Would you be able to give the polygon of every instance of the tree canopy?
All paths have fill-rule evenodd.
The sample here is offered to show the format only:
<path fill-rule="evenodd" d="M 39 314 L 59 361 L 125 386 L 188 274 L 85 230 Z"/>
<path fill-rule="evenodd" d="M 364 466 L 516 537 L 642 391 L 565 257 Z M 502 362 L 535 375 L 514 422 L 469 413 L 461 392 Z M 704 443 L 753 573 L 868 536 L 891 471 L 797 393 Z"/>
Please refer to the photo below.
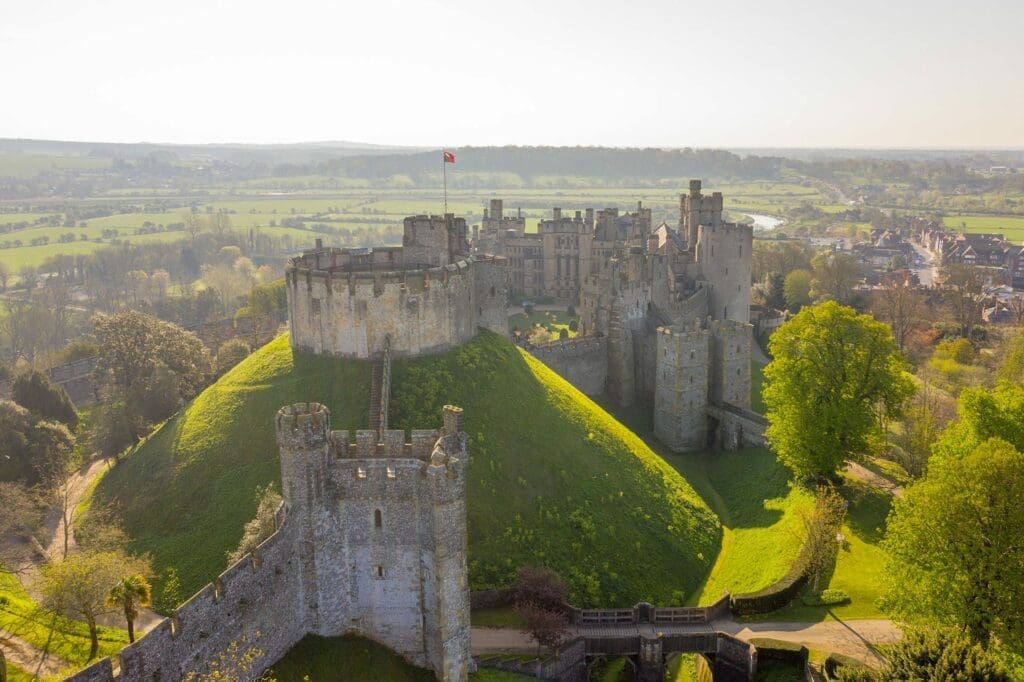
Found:
<path fill-rule="evenodd" d="M 881 417 L 898 417 L 903 403 L 913 392 L 913 383 L 907 375 L 888 326 L 867 315 L 859 315 L 851 308 L 828 302 L 804 309 L 778 329 L 771 337 L 770 349 L 773 359 L 764 370 L 766 381 L 764 396 L 769 424 L 766 434 L 779 459 L 799 477 L 830 475 L 848 459 L 856 459 L 872 449 L 882 436 Z"/>
<path fill-rule="evenodd" d="M 1002 439 L 988 439 L 965 455 L 935 454 L 925 477 L 906 490 L 902 499 L 897 499 L 888 522 L 888 532 L 884 544 L 890 556 L 888 571 L 890 586 L 886 599 L 887 608 L 896 616 L 908 621 L 927 621 L 964 626 L 975 641 L 987 642 L 992 634 L 1015 648 L 1024 644 L 1024 616 L 1019 607 L 1024 601 L 1024 472 L 1024 454 Z"/>

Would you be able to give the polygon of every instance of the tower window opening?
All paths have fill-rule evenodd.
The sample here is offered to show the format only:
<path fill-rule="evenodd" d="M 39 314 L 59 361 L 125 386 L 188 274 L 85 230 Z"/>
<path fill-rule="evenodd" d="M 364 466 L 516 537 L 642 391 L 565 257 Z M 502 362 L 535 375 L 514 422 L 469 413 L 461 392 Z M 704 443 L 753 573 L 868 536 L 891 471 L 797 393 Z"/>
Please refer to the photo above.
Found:
<path fill-rule="evenodd" d="M 374 512 L 374 524 L 375 528 L 382 528 L 382 513 L 380 509 L 376 509 Z"/>
<path fill-rule="evenodd" d="M 392 480 L 396 479 L 396 471 L 395 467 L 389 466 L 386 471 L 387 478 Z"/>
<path fill-rule="evenodd" d="M 377 568 L 377 578 L 382 579 L 384 578 L 384 571 L 383 566 L 378 565 Z"/>
<path fill-rule="evenodd" d="M 365 468 L 361 467 L 357 467 L 355 471 L 355 477 L 358 479 L 365 479 L 367 474 Z"/>

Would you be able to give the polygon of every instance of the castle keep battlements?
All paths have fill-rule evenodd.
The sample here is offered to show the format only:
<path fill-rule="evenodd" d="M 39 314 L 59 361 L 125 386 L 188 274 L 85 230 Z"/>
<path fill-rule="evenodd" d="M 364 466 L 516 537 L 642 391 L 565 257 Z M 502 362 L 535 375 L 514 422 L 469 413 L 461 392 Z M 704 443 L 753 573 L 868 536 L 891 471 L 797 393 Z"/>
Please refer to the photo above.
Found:
<path fill-rule="evenodd" d="M 381 352 L 388 337 L 392 354 L 413 356 L 442 351 L 459 345 L 471 339 L 481 327 L 507 336 L 508 267 L 505 258 L 485 255 L 470 256 L 464 220 L 448 216 L 415 216 L 406 219 L 403 246 L 371 249 L 326 249 L 320 246 L 290 260 L 285 268 L 292 347 L 303 351 L 341 357 L 369 358 Z"/>

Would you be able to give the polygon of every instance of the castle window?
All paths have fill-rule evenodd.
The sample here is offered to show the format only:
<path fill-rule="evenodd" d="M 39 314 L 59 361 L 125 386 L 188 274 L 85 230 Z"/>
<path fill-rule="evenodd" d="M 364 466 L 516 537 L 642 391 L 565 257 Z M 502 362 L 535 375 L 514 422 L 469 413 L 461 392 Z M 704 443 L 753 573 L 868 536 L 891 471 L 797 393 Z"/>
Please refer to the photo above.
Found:
<path fill-rule="evenodd" d="M 496 295 L 496 291 L 494 286 L 491 286 L 490 289 L 490 296 L 494 297 Z"/>
<path fill-rule="evenodd" d="M 710 254 L 713 259 L 714 256 L 714 246 L 712 243 L 711 247 Z"/>
<path fill-rule="evenodd" d="M 382 513 L 380 509 L 376 509 L 374 512 L 374 528 L 382 528 Z"/>
<path fill-rule="evenodd" d="M 386 474 L 388 479 L 392 479 L 392 480 L 396 478 L 396 469 L 389 465 L 386 469 Z"/>
<path fill-rule="evenodd" d="M 383 579 L 384 577 L 384 571 L 383 566 L 379 565 L 377 567 L 377 576 L 375 576 L 379 579 Z"/>
<path fill-rule="evenodd" d="M 312 314 L 321 314 L 321 300 L 317 298 L 313 298 L 311 301 L 311 310 Z"/>
<path fill-rule="evenodd" d="M 739 376 L 740 374 L 740 368 L 737 368 L 736 371 L 736 375 Z"/>
<path fill-rule="evenodd" d="M 357 467 L 355 471 L 355 477 L 358 479 L 366 479 L 366 470 L 362 467 Z"/>
<path fill-rule="evenodd" d="M 690 355 L 691 360 L 692 359 L 694 359 L 695 355 L 695 353 L 692 349 Z"/>

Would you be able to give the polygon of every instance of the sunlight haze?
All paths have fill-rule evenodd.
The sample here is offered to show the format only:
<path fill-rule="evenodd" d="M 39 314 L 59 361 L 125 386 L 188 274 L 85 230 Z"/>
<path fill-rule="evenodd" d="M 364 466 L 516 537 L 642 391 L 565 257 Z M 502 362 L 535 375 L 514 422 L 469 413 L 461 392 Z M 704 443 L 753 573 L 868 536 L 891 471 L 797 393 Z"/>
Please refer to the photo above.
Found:
<path fill-rule="evenodd" d="M 0 111 L 0 137 L 189 143 L 345 140 L 401 145 L 592 144 L 623 146 L 697 146 L 1018 147 L 1024 145 L 1024 90 L 1018 80 L 1024 66 L 1024 3 L 988 0 L 975 3 L 866 2 L 545 2 L 534 0 L 498 5 L 470 0 L 342 2 L 307 0 L 284 3 L 181 0 L 173 3 L 43 1 L 6 3 L 0 11 L 0 60 L 3 64 L 7 104 Z"/>

